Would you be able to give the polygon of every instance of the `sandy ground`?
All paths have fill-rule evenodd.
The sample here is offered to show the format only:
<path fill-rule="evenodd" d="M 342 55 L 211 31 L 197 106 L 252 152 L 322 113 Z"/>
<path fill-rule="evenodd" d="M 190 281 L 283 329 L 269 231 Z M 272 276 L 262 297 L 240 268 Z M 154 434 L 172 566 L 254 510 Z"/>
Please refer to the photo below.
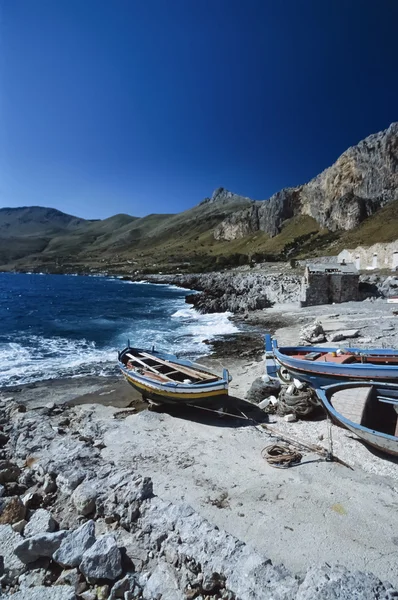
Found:
<path fill-rule="evenodd" d="M 299 575 L 311 565 L 327 562 L 371 572 L 398 587 L 398 571 L 396 567 L 398 556 L 398 467 L 395 461 L 372 452 L 350 433 L 332 425 L 334 454 L 353 468 L 324 461 L 317 454 L 305 453 L 300 465 L 284 470 L 271 468 L 262 457 L 261 450 L 275 440 L 262 429 L 254 426 L 253 422 L 226 417 L 220 418 L 204 411 L 195 410 L 154 412 L 143 410 L 136 403 L 137 414 L 118 419 L 112 418 L 137 398 L 124 381 L 117 378 L 105 381 L 100 378 L 28 385 L 2 394 L 36 407 L 51 401 L 79 403 L 101 424 L 106 446 L 102 451 L 104 458 L 120 463 L 134 463 L 138 472 L 153 477 L 155 494 L 174 502 L 181 501 L 189 504 L 210 521 L 260 550 L 276 564 L 283 563 Z M 297 343 L 301 326 L 319 317 L 326 331 L 350 328 L 360 329 L 364 344 L 371 346 L 398 345 L 398 318 L 392 312 L 394 307 L 383 302 L 365 302 L 300 309 L 294 306 L 277 307 L 256 315 L 257 323 L 284 316 L 289 324 L 276 332 L 280 344 Z M 263 362 L 257 359 L 224 358 L 202 360 L 214 367 L 229 366 L 233 378 L 229 393 L 242 399 L 255 378 L 264 372 Z M 270 427 L 302 442 L 327 446 L 327 421 L 323 420 L 288 423 L 278 417 L 269 416 Z"/>

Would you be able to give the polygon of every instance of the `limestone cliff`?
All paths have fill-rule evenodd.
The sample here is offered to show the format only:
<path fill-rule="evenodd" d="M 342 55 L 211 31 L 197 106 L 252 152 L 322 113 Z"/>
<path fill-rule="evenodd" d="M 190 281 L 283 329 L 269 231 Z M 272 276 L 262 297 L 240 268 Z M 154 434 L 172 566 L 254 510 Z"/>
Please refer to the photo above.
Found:
<path fill-rule="evenodd" d="M 352 229 L 387 203 L 398 199 L 398 123 L 393 123 L 387 130 L 371 135 L 344 152 L 334 164 L 305 185 L 293 188 L 286 188 L 275 194 L 267 201 L 255 202 L 248 208 L 234 213 L 224 220 L 215 230 L 214 235 L 216 239 L 232 240 L 261 230 L 273 237 L 279 233 L 284 220 L 300 214 L 311 216 L 323 227 L 332 231 Z"/>

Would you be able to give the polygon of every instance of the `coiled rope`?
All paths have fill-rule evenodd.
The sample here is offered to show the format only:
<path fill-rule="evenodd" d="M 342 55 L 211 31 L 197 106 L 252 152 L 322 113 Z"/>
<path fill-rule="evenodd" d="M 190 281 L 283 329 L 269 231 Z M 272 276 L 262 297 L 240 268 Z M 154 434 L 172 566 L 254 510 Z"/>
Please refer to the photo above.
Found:
<path fill-rule="evenodd" d="M 292 447 L 281 443 L 277 443 L 268 446 L 263 449 L 261 453 L 263 457 L 272 467 L 279 468 L 287 468 L 300 463 L 303 455 Z"/>

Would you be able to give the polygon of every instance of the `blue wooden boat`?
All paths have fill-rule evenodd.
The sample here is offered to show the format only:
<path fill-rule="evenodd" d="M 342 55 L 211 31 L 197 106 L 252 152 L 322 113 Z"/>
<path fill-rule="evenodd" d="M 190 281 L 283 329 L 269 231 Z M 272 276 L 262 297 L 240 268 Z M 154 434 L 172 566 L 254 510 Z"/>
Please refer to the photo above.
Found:
<path fill-rule="evenodd" d="M 222 376 L 214 374 L 201 365 L 188 360 L 179 359 L 174 355 L 158 351 L 135 348 L 128 346 L 119 353 L 119 367 L 128 383 L 140 393 L 144 400 L 159 404 L 209 404 L 228 396 L 228 385 L 231 379 L 228 370 L 224 368 Z"/>
<path fill-rule="evenodd" d="M 276 340 L 267 335 L 265 340 L 267 371 L 270 376 L 277 376 L 283 381 L 288 382 L 295 378 L 308 383 L 313 387 L 318 388 L 328 385 L 349 380 L 364 381 L 377 381 L 398 383 L 398 350 L 392 349 L 369 349 L 307 346 L 279 347 Z"/>
<path fill-rule="evenodd" d="M 317 396 L 327 412 L 335 423 L 351 431 L 367 444 L 391 455 L 398 456 L 398 384 L 376 383 L 347 382 L 329 386 L 316 390 Z"/>

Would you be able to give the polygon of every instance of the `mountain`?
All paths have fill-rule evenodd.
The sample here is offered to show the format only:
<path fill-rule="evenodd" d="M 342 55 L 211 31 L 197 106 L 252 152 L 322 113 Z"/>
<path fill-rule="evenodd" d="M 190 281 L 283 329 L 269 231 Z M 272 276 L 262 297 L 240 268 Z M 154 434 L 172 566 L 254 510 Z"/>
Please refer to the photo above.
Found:
<path fill-rule="evenodd" d="M 398 123 L 394 123 L 386 130 L 369 136 L 343 153 L 334 164 L 308 183 L 294 188 L 285 188 L 271 197 L 268 201 L 254 202 L 249 208 L 231 215 L 215 229 L 215 238 L 219 240 L 233 240 L 260 231 L 264 232 L 273 237 L 281 232 L 283 222 L 299 215 L 306 215 L 315 219 L 320 228 L 325 228 L 331 231 L 351 230 L 382 207 L 398 199 Z"/>
<path fill-rule="evenodd" d="M 282 190 L 267 200 L 255 201 L 221 188 L 192 208 L 178 214 L 152 214 L 142 218 L 121 214 L 102 220 L 85 220 L 48 208 L 39 207 L 7 208 L 0 209 L 0 270 L 45 270 L 53 272 L 98 271 L 105 270 L 130 273 L 133 269 L 154 272 L 164 271 L 205 270 L 233 264 L 245 264 L 250 256 L 255 256 L 257 260 L 312 256 L 319 254 L 336 253 L 339 249 L 392 241 L 398 238 L 398 123 L 393 123 L 387 130 L 370 136 L 344 152 L 333 165 L 306 184 Z"/>

